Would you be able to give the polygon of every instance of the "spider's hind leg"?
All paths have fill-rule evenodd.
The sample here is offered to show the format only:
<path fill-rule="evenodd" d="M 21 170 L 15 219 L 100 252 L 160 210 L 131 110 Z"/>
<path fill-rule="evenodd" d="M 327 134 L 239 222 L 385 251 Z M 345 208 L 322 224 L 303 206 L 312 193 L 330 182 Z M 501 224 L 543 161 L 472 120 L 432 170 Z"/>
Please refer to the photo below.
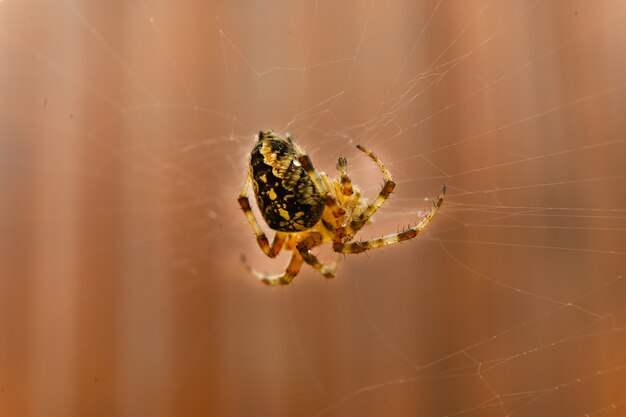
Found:
<path fill-rule="evenodd" d="M 290 284 L 295 276 L 299 273 L 303 260 L 298 251 L 295 250 L 287 267 L 283 274 L 270 275 L 256 270 L 249 265 L 244 255 L 241 256 L 241 260 L 248 271 L 250 273 L 258 279 L 264 284 L 271 286 L 281 286 Z"/>

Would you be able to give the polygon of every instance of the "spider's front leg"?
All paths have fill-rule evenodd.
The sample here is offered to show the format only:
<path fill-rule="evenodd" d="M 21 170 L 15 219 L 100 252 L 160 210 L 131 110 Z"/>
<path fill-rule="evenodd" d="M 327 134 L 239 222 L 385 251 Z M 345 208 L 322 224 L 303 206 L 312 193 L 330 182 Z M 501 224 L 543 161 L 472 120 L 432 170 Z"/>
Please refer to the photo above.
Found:
<path fill-rule="evenodd" d="M 344 157 L 339 157 L 336 164 L 336 167 L 340 174 L 341 193 L 345 196 L 353 196 L 354 191 L 351 180 L 347 173 L 347 159 Z"/>
<path fill-rule="evenodd" d="M 445 195 L 446 187 L 444 184 L 439 195 L 433 202 L 433 206 L 427 215 L 416 225 L 408 228 L 400 232 L 388 235 L 375 239 L 346 243 L 334 241 L 333 246 L 333 251 L 340 253 L 360 253 L 370 249 L 395 244 L 414 238 L 423 230 L 436 214 L 441 206 Z"/>
<path fill-rule="evenodd" d="M 239 197 L 238 201 L 247 219 L 255 234 L 259 246 L 266 256 L 273 258 L 277 256 L 283 246 L 286 238 L 285 234 L 278 232 L 275 235 L 271 247 L 265 234 L 259 225 L 252 211 L 250 203 L 247 194 L 251 177 L 247 175 Z"/>
<path fill-rule="evenodd" d="M 383 175 L 384 183 L 382 189 L 372 203 L 355 219 L 348 225 L 346 232 L 349 236 L 352 236 L 365 225 L 374 213 L 378 210 L 391 194 L 396 185 L 391 174 L 387 169 L 379 158 L 372 152 L 361 145 L 357 145 L 357 148 L 363 152 L 378 165 Z"/>
<path fill-rule="evenodd" d="M 396 185 L 391 174 L 378 157 L 372 152 L 361 145 L 357 145 L 357 148 L 364 153 L 377 164 L 383 175 L 384 183 L 382 189 L 372 203 L 367 206 L 364 211 L 351 220 L 347 225 L 343 225 L 336 228 L 333 241 L 335 248 L 344 247 L 345 242 L 351 240 L 356 233 L 368 222 L 371 217 L 382 205 L 389 197 Z M 346 159 L 342 157 L 337 162 L 337 168 L 341 175 L 341 189 L 343 194 L 349 196 L 354 193 L 351 180 L 347 173 L 347 163 Z"/>

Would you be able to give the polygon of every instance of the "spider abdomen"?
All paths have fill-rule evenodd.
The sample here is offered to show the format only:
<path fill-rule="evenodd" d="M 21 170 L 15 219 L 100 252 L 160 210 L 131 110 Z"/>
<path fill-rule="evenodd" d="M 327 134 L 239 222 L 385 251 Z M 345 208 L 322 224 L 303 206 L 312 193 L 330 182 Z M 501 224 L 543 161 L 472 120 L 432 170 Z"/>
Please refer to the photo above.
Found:
<path fill-rule="evenodd" d="M 325 205 L 321 195 L 299 162 L 299 154 L 291 141 L 281 138 L 271 132 L 260 132 L 259 140 L 252 151 L 250 159 L 250 168 L 253 187 L 257 203 L 263 217 L 270 228 L 274 230 L 286 232 L 297 232 L 309 229 L 319 221 L 323 213 Z"/>

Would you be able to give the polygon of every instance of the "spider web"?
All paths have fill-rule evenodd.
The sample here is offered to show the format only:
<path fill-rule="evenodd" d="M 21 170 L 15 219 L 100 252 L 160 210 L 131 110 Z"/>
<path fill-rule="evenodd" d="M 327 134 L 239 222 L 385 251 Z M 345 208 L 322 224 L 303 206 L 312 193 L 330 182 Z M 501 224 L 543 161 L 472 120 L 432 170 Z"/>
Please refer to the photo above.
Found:
<path fill-rule="evenodd" d="M 119 5 L 96 1 L 0 1 L 0 156 L 1 216 L 0 258 L 0 415 L 116 415 L 395 416 L 616 416 L 626 414 L 626 284 L 623 278 L 626 252 L 626 119 L 625 4 L 621 1 L 493 0 L 242 2 L 229 1 L 170 3 L 146 0 Z M 364 239 L 391 233 L 420 220 L 444 182 L 449 189 L 441 211 L 416 240 L 342 259 L 337 278 L 327 282 L 306 265 L 289 288 L 265 288 L 246 273 L 238 259 L 243 252 L 256 269 L 277 274 L 286 268 L 288 253 L 273 261 L 263 257 L 236 202 L 256 131 L 271 128 L 280 133 L 291 132 L 319 169 L 333 174 L 337 156 L 346 156 L 353 181 L 372 199 L 383 181 L 377 167 L 354 147 L 360 143 L 375 151 L 394 175 L 397 190 L 359 236 Z M 322 260 L 333 259 L 328 248 L 319 250 Z"/>

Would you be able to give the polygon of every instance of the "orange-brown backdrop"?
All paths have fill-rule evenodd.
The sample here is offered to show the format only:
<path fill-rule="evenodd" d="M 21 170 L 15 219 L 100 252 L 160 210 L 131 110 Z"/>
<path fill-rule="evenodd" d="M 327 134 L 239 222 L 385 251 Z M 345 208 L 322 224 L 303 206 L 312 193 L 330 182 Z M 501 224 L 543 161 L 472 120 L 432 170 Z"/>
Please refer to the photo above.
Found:
<path fill-rule="evenodd" d="M 622 1 L 465 1 L 236 1 L 138 2 L 2 0 L 0 8 L 0 416 L 533 416 L 626 415 L 626 270 L 626 4 Z M 445 181 L 449 193 L 441 211 L 418 240 L 363 255 L 345 257 L 336 279 L 327 282 L 306 267 L 289 288 L 266 288 L 246 272 L 238 259 L 243 252 L 258 270 L 280 272 L 288 258 L 264 259 L 236 202 L 256 130 L 270 128 L 293 133 L 319 168 L 332 172 L 337 156 L 347 155 L 355 181 L 367 195 L 375 195 L 382 180 L 377 169 L 353 147 L 359 142 L 375 150 L 395 175 L 398 190 L 362 237 L 376 236 L 415 222 Z"/>

